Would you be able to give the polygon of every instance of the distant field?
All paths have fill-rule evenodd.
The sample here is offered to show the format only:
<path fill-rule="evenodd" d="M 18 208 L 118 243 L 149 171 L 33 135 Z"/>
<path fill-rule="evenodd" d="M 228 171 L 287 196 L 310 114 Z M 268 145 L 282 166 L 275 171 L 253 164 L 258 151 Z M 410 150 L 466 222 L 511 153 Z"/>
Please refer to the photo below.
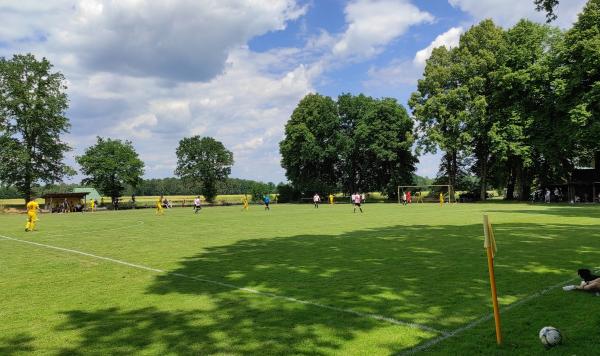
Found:
<path fill-rule="evenodd" d="M 218 195 L 215 200 L 215 202 L 220 203 L 226 203 L 230 204 L 237 203 L 241 203 L 241 199 L 244 195 Z M 191 202 L 197 197 L 193 195 L 165 195 L 166 198 L 174 202 L 180 202 L 184 201 Z M 153 204 L 160 196 L 136 196 L 136 202 L 143 204 Z M 0 205 L 25 205 L 23 199 L 0 199 Z M 130 196 L 127 196 L 122 198 L 122 202 L 125 203 L 132 201 Z M 111 200 L 110 197 L 103 197 L 105 203 L 109 204 Z M 44 203 L 44 199 L 39 198 L 35 200 L 42 205 Z"/>
<path fill-rule="evenodd" d="M 498 354 L 503 355 L 594 355 L 600 343 L 600 298 L 590 294 L 562 291 L 559 286 L 576 281 L 576 269 L 585 266 L 600 268 L 600 208 L 595 206 L 569 206 L 510 204 L 415 205 L 406 207 L 396 204 L 364 204 L 365 214 L 353 213 L 351 205 L 320 206 L 279 204 L 267 212 L 255 204 L 245 213 L 238 206 L 206 208 L 196 215 L 188 208 L 167 209 L 164 216 L 156 216 L 152 210 L 40 215 L 37 232 L 25 233 L 23 215 L 0 215 L 1 252 L 0 278 L 3 294 L 0 303 L 0 354 L 84 354 L 107 355 L 222 354 L 386 355 L 425 351 L 438 355 Z M 495 228 L 499 249 L 496 266 L 505 342 L 499 349 L 495 344 L 481 222 L 483 212 L 488 213 Z M 565 336 L 565 344 L 546 352 L 537 339 L 539 328 L 549 325 L 560 328 Z"/>

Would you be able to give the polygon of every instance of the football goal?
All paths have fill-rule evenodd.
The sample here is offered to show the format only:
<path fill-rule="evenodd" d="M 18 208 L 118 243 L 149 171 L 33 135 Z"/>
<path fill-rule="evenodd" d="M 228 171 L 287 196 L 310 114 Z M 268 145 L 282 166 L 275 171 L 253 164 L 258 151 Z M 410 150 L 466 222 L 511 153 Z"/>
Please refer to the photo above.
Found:
<path fill-rule="evenodd" d="M 431 202 L 439 202 L 439 196 L 441 192 L 444 197 L 444 201 L 448 203 L 456 202 L 454 191 L 452 185 L 403 185 L 397 187 L 398 195 L 398 203 L 402 203 L 404 193 L 410 193 L 411 201 L 416 203 Z"/>

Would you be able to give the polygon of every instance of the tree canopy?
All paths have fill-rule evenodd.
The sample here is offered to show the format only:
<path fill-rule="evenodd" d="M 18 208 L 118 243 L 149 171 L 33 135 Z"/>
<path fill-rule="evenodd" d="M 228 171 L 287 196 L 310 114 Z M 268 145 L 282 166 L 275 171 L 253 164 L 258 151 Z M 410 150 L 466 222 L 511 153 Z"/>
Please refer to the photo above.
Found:
<path fill-rule="evenodd" d="M 180 177 L 188 184 L 194 186 L 198 186 L 203 196 L 209 201 L 213 201 L 217 194 L 218 183 L 226 180 L 231 171 L 231 167 L 234 163 L 233 158 L 233 153 L 225 148 L 222 143 L 210 137 L 192 136 L 194 137 L 185 138 L 180 141 L 176 153 L 178 160 L 175 174 Z"/>
<path fill-rule="evenodd" d="M 0 182 L 15 186 L 25 200 L 29 201 L 33 193 L 33 189 L 40 181 L 48 183 L 60 181 L 66 176 L 71 175 L 75 172 L 63 162 L 65 153 L 71 149 L 60 137 L 69 131 L 70 123 L 64 112 L 69 108 L 64 76 L 59 72 L 53 72 L 51 63 L 46 59 L 38 60 L 31 54 L 26 55 L 15 55 L 12 59 L 0 58 Z"/>
<path fill-rule="evenodd" d="M 286 171 L 286 175 L 295 188 L 306 194 L 317 192 L 327 193 L 341 190 L 348 193 L 358 191 L 379 191 L 394 195 L 398 184 L 411 183 L 416 161 L 412 152 L 413 136 L 412 132 L 413 124 L 406 111 L 394 98 L 376 99 L 362 95 L 354 96 L 347 94 L 340 95 L 337 102 L 328 97 L 317 94 L 309 94 L 302 99 L 294 111 L 285 128 L 285 139 L 279 144 L 282 157 L 282 165 Z"/>
<path fill-rule="evenodd" d="M 131 142 L 114 139 L 97 137 L 97 143 L 86 149 L 84 155 L 76 157 L 76 161 L 81 167 L 81 172 L 87 176 L 81 183 L 96 187 L 103 194 L 109 196 L 113 202 L 121 196 L 127 185 L 135 187 L 139 184 L 144 173 L 144 163 L 140 159 Z"/>

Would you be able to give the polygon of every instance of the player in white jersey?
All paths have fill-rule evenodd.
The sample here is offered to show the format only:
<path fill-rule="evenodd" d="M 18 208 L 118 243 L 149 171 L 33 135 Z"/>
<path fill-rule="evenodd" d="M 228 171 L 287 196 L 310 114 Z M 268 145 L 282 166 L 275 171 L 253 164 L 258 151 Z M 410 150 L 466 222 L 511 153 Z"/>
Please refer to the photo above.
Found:
<path fill-rule="evenodd" d="M 361 213 L 363 213 L 363 211 L 361 207 L 362 198 L 360 194 L 358 193 L 354 193 L 356 194 L 352 195 L 352 199 L 354 204 L 354 214 L 356 211 L 357 206 Z"/>

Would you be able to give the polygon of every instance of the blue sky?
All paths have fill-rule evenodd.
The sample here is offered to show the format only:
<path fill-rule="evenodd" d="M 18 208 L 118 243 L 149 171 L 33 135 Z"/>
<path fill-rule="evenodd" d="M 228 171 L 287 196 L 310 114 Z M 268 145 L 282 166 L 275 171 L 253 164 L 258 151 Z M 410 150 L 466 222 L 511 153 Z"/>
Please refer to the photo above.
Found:
<path fill-rule="evenodd" d="M 0 56 L 31 52 L 40 57 L 47 57 L 67 78 L 72 128 L 66 138 L 73 148 L 67 159 L 75 168 L 74 156 L 79 155 L 100 136 L 131 140 L 145 162 L 147 178 L 172 176 L 176 162 L 175 149 L 181 138 L 193 135 L 208 135 L 220 140 L 234 153 L 235 163 L 231 176 L 275 182 L 285 181 L 278 150 L 285 123 L 299 100 L 308 93 L 315 92 L 335 97 L 344 92 L 396 98 L 404 106 L 415 87 L 431 49 L 438 46 L 456 46 L 462 32 L 484 18 L 492 18 L 499 26 L 510 27 L 522 17 L 543 23 L 545 15 L 535 12 L 532 0 L 266 0 L 173 0 L 168 2 L 148 0 L 58 0 L 41 2 L 36 0 L 0 1 Z M 586 0 L 562 0 L 558 10 L 557 27 L 569 28 Z M 439 162 L 438 155 L 421 156 L 417 174 L 435 176 Z"/>

